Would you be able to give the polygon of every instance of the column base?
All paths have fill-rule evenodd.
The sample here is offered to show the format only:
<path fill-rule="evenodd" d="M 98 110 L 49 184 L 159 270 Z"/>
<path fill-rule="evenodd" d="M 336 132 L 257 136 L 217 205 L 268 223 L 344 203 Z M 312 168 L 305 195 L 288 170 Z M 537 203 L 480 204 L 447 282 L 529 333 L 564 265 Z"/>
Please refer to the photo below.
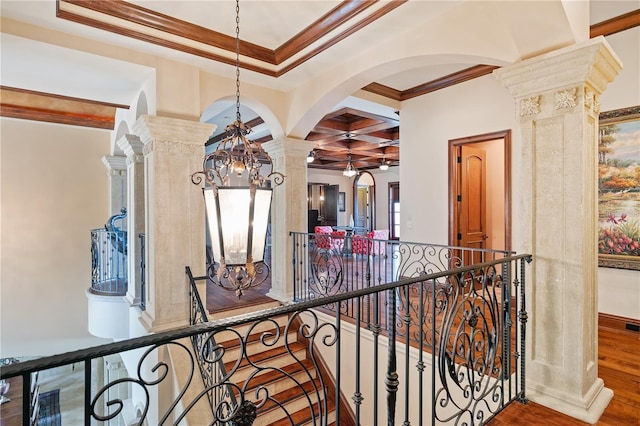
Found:
<path fill-rule="evenodd" d="M 145 329 L 149 333 L 156 333 L 170 330 L 183 327 L 187 327 L 189 324 L 189 320 L 180 320 L 166 321 L 161 323 L 153 318 L 147 311 L 144 311 L 139 318 L 139 320 Z"/>
<path fill-rule="evenodd" d="M 282 303 L 283 304 L 288 304 L 292 302 L 293 302 L 293 293 L 287 294 L 283 292 L 280 292 L 272 287 L 268 293 L 265 295 L 268 297 L 276 300 Z"/>
<path fill-rule="evenodd" d="M 598 378 L 583 398 L 577 398 L 572 395 L 562 393 L 535 383 L 528 385 L 526 397 L 530 400 L 551 409 L 591 424 L 595 424 L 601 416 L 611 400 L 613 396 L 613 390 L 604 387 L 604 383 L 602 379 Z"/>

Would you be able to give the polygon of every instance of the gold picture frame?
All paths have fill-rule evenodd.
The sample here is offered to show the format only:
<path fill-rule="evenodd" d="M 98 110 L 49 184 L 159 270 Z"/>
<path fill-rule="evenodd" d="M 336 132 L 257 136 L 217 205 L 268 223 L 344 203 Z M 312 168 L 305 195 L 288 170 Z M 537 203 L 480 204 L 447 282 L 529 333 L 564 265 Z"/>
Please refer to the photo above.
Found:
<path fill-rule="evenodd" d="M 598 152 L 598 265 L 603 267 L 636 270 L 640 270 L 640 105 L 601 113 L 599 117 Z"/>

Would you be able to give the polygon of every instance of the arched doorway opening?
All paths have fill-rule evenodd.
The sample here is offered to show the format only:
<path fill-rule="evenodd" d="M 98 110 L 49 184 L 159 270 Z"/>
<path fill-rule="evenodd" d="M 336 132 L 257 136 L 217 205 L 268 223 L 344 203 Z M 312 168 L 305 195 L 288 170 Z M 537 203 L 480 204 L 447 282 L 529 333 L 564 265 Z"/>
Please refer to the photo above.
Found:
<path fill-rule="evenodd" d="M 353 187 L 353 213 L 354 225 L 356 228 L 363 229 L 370 231 L 376 228 L 375 211 L 375 178 L 369 171 L 363 171 L 358 174 L 354 180 Z"/>

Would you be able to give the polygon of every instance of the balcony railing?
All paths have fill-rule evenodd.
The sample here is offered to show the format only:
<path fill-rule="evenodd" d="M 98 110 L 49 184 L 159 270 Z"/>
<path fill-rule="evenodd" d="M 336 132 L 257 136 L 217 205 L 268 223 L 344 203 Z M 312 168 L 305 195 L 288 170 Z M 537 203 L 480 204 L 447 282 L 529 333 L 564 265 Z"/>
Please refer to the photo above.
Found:
<path fill-rule="evenodd" d="M 294 300 L 301 301 L 376 286 L 426 274 L 441 272 L 468 265 L 486 262 L 504 258 L 516 253 L 502 250 L 472 249 L 471 248 L 368 238 L 360 236 L 350 237 L 339 237 L 322 234 L 313 234 L 292 232 L 293 246 L 294 281 Z"/>
<path fill-rule="evenodd" d="M 0 373 L 0 378 L 22 377 L 23 388 L 29 389 L 32 372 L 75 363 L 84 364 L 84 400 L 82 410 L 85 425 L 105 423 L 121 414 L 123 401 L 108 398 L 109 390 L 124 384 L 135 388 L 141 404 L 139 420 L 152 424 L 178 424 L 189 416 L 197 416 L 189 423 L 225 425 L 278 424 L 263 420 L 276 411 L 283 424 L 295 424 L 294 416 L 267 378 L 279 375 L 294 385 L 301 400 L 296 410 L 307 411 L 316 424 L 327 425 L 339 418 L 339 424 L 459 424 L 478 425 L 486 422 L 513 400 L 525 398 L 525 329 L 527 318 L 525 299 L 526 270 L 530 255 L 503 257 L 470 266 L 412 274 L 394 281 L 327 295 L 275 308 L 53 356 L 6 366 Z M 129 370 L 129 376 L 112 381 L 100 388 L 93 383 L 99 358 L 116 353 L 138 361 Z M 203 382 L 197 372 L 198 358 L 205 363 L 225 364 L 225 372 L 207 373 L 211 381 Z M 288 370 L 256 351 L 256 345 L 277 352 L 296 368 Z M 235 401 L 228 399 L 209 400 L 208 396 L 219 389 L 229 390 Z M 343 305 L 354 307 L 349 315 L 341 315 Z M 311 385 L 303 385 L 303 378 L 312 376 Z M 23 419 L 30 419 L 29 411 L 25 404 Z M 326 400 L 331 393 L 342 402 Z M 196 349 L 184 342 L 194 338 Z M 323 368 L 329 371 L 331 379 L 321 372 Z M 275 318 L 285 318 L 278 326 Z M 203 404 L 207 410 L 195 410 Z"/>
<path fill-rule="evenodd" d="M 127 235 L 126 231 L 120 229 L 115 226 L 115 221 L 124 219 L 127 210 L 123 209 L 121 214 L 112 216 L 105 227 L 91 230 L 91 249 L 92 269 L 91 292 L 96 294 L 105 295 L 125 295 L 127 291 Z"/>

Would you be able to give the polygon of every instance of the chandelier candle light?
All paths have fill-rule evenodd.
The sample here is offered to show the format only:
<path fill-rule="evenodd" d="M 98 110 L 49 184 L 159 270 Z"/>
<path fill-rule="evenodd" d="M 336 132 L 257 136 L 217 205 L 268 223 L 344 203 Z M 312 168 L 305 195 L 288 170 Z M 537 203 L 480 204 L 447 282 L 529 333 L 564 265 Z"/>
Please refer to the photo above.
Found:
<path fill-rule="evenodd" d="M 264 262 L 264 255 L 271 200 L 271 188 L 281 184 L 285 178 L 283 174 L 274 172 L 270 156 L 258 145 L 250 142 L 246 137 L 252 129 L 242 122 L 240 111 L 240 79 L 239 0 L 236 0 L 236 121 L 226 126 L 226 137 L 218 143 L 214 151 L 204 157 L 203 170 L 192 173 L 191 181 L 198 186 L 204 179 L 207 184 L 203 190 L 208 224 L 213 254 L 213 258 L 207 269 L 209 278 L 222 288 L 234 291 L 239 298 L 244 291 L 265 281 L 268 276 L 269 268 Z M 268 170 L 267 174 L 260 172 L 265 165 Z"/>

